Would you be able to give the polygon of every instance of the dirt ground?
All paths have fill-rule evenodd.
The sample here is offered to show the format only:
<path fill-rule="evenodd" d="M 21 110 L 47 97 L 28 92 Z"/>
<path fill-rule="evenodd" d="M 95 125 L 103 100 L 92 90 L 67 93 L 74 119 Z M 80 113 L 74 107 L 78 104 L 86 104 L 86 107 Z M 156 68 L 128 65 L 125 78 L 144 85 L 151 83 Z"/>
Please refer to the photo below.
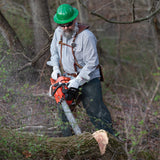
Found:
<path fill-rule="evenodd" d="M 22 130 L 26 132 L 32 132 L 40 134 L 44 134 L 50 136 L 58 137 L 62 136 L 61 129 L 61 122 L 57 115 L 57 106 L 53 98 L 49 97 L 48 94 L 50 83 L 49 81 L 47 84 L 41 84 L 33 85 L 27 84 L 20 85 L 18 84 L 9 88 L 2 88 L 3 95 L 1 91 L 0 108 L 1 127 L 9 127 L 14 129 L 18 129 Z M 107 106 L 111 113 L 116 136 L 124 143 L 125 149 L 130 157 L 136 157 L 142 150 L 148 151 L 159 159 L 160 159 L 159 152 L 160 154 L 160 115 L 160 111 L 158 107 L 158 103 L 153 104 L 146 114 L 146 106 L 137 98 L 133 97 L 133 95 L 127 96 L 117 92 L 117 94 L 115 95 L 108 92 L 104 95 L 104 99 Z M 89 120 L 81 104 L 80 103 L 80 107 L 77 107 L 75 116 L 78 118 L 78 122 L 82 130 L 83 131 L 92 132 L 94 131 L 94 127 Z"/>

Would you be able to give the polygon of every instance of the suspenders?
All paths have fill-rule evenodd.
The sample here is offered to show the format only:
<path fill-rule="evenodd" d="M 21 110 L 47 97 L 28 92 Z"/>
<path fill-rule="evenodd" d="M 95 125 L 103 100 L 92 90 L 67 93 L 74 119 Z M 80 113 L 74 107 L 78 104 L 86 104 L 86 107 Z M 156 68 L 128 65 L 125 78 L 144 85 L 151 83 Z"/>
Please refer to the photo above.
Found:
<path fill-rule="evenodd" d="M 76 73 L 77 71 L 77 67 L 82 68 L 82 66 L 78 64 L 78 62 L 75 55 L 74 49 L 75 45 L 75 41 L 78 34 L 82 32 L 84 30 L 89 28 L 89 26 L 80 24 L 78 24 L 79 30 L 75 35 L 71 44 L 72 45 L 69 45 L 65 43 L 63 43 L 63 39 L 62 34 L 59 42 L 60 46 L 61 44 L 60 53 L 60 65 L 63 70 L 62 59 L 62 49 L 63 45 L 65 45 L 71 48 L 73 57 L 74 57 L 74 69 Z"/>
<path fill-rule="evenodd" d="M 67 74 L 72 76 L 75 77 L 77 76 L 77 67 L 82 68 L 82 66 L 78 64 L 78 62 L 75 55 L 74 49 L 75 45 L 75 41 L 78 34 L 82 32 L 84 30 L 89 28 L 89 26 L 80 24 L 78 24 L 79 30 L 75 35 L 71 44 L 72 45 L 69 45 L 65 43 L 63 43 L 63 39 L 62 35 L 61 35 L 59 43 L 61 45 L 60 52 L 60 61 L 59 59 L 61 69 L 64 71 L 63 69 L 62 60 L 62 49 L 63 45 L 65 45 L 71 48 L 73 57 L 74 57 L 74 69 L 76 73 L 72 73 L 72 74 L 67 73 Z M 96 66 L 98 67 L 96 68 L 99 68 L 100 74 L 100 80 L 103 81 L 104 81 L 103 73 L 102 72 L 102 68 L 100 64 Z"/>

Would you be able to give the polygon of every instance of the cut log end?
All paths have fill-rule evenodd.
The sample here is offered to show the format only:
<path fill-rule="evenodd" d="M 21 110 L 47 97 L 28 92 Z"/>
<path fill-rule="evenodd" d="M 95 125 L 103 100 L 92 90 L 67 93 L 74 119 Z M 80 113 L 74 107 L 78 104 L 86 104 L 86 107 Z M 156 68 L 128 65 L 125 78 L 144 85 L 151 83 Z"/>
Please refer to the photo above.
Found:
<path fill-rule="evenodd" d="M 109 138 L 106 131 L 104 130 L 99 130 L 97 131 L 92 134 L 94 138 L 95 138 L 98 143 L 101 155 L 103 155 L 105 153 L 107 144 L 108 144 Z"/>

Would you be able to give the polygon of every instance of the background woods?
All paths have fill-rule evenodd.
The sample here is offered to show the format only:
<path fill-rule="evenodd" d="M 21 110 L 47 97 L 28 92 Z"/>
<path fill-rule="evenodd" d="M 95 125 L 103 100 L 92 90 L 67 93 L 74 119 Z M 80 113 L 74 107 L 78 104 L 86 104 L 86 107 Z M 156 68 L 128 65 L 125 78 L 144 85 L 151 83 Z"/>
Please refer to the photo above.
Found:
<path fill-rule="evenodd" d="M 58 6 L 63 3 L 68 3 L 79 9 L 79 21 L 90 25 L 91 31 L 96 35 L 98 42 L 98 50 L 101 63 L 103 67 L 105 81 L 102 83 L 103 89 L 104 100 L 112 114 L 116 135 L 123 141 L 126 153 L 130 159 L 160 159 L 160 115 L 160 90 L 159 92 L 160 83 L 160 2 L 156 0 L 139 0 L 141 1 L 129 0 L 125 1 L 121 0 L 91 0 L 55 0 L 31 0 L 27 1 L 17 0 L 0 0 L 0 91 L 0 127 L 21 130 L 25 132 L 32 132 L 49 136 L 60 137 L 61 120 L 57 116 L 57 107 L 52 99 L 47 96 L 50 80 L 51 68 L 45 64 L 50 57 L 49 47 L 56 25 L 52 20 Z M 78 107 L 76 116 L 83 131 L 93 132 L 93 127 L 90 122 L 82 107 Z M 4 142 L 0 137 L 0 144 L 10 143 Z M 14 153 L 14 148 L 10 154 Z M 0 158 L 2 156 L 0 150 Z"/>

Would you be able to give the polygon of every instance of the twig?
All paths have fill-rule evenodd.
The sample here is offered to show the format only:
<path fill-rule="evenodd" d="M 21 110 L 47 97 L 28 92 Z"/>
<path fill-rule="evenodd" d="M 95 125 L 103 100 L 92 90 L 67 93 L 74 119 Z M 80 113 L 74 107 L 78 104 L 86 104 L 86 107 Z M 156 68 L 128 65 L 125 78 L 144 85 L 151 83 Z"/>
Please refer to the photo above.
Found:
<path fill-rule="evenodd" d="M 34 97 L 47 97 L 53 99 L 53 97 L 50 97 L 48 93 L 43 93 L 39 94 L 33 94 Z"/>
<path fill-rule="evenodd" d="M 1 60 L 0 62 L 0 66 L 6 57 L 5 55 Z"/>
<path fill-rule="evenodd" d="M 104 7 L 108 6 L 113 3 L 112 2 L 109 2 L 107 4 L 104 4 L 101 7 L 96 10 L 95 10 L 95 12 L 101 11 Z M 105 2 L 106 3 L 106 2 Z"/>
<path fill-rule="evenodd" d="M 31 62 L 29 62 L 20 68 L 18 69 L 18 73 L 19 72 L 27 68 L 28 67 L 34 66 L 37 61 L 46 53 L 49 48 L 52 36 L 50 34 L 49 38 L 51 38 L 49 40 L 45 46 L 45 47 L 40 50 L 40 52 L 38 52 L 36 56 L 31 60 L 29 61 Z"/>
<path fill-rule="evenodd" d="M 148 20 L 152 17 L 159 13 L 160 12 L 160 8 L 159 8 L 156 10 L 151 14 L 145 17 L 137 19 L 130 21 L 113 21 L 108 19 L 97 13 L 94 13 L 96 12 L 89 10 L 80 0 L 81 5 L 91 14 L 100 18 L 105 21 L 109 23 L 120 24 L 130 24 L 142 22 Z"/>
<path fill-rule="evenodd" d="M 132 3 L 132 20 L 135 21 L 135 5 L 134 4 L 135 0 L 133 0 Z"/>
<path fill-rule="evenodd" d="M 27 60 L 30 62 L 32 60 L 30 58 L 26 56 L 23 52 L 21 53 L 22 52 L 17 52 L 13 54 L 16 55 L 21 55 Z"/>
<path fill-rule="evenodd" d="M 30 62 L 26 64 L 25 65 L 18 69 L 18 73 L 19 72 L 27 68 L 28 67 L 32 66 L 32 62 Z"/>
<path fill-rule="evenodd" d="M 15 129 L 16 131 L 29 130 L 40 130 L 47 129 L 47 127 L 45 126 L 24 126 L 26 127 L 22 127 Z"/>
<path fill-rule="evenodd" d="M 160 85 L 160 81 L 158 81 L 154 91 L 150 100 L 147 108 L 151 108 L 150 107 L 153 101 L 155 96 L 158 91 Z"/>

